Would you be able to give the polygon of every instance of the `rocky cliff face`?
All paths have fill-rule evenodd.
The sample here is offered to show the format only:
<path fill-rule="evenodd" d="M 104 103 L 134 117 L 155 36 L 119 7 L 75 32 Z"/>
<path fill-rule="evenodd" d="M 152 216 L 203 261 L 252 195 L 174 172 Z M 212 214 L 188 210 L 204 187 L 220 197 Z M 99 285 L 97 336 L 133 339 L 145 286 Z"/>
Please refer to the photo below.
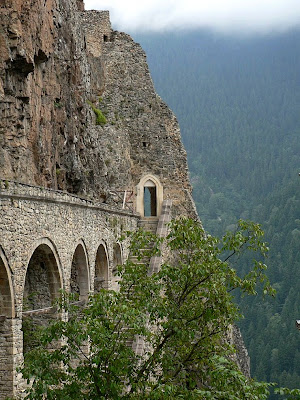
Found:
<path fill-rule="evenodd" d="M 86 63 L 82 58 L 84 52 L 79 48 L 84 45 L 75 39 L 74 20 L 78 7 L 76 2 L 66 1 L 2 0 L 0 4 L 1 17 L 0 34 L 0 96 L 1 104 L 0 139 L 1 143 L 0 154 L 0 174 L 5 177 L 55 188 L 73 186 L 72 176 L 60 183 L 56 176 L 56 170 L 62 165 L 71 163 L 67 159 L 74 142 L 86 125 L 84 98 L 81 93 L 84 76 L 83 68 Z M 71 175 L 72 168 L 67 167 Z"/>
<path fill-rule="evenodd" d="M 84 11 L 83 0 L 0 0 L 0 178 L 63 190 L 97 199 L 107 203 L 122 206 L 125 190 L 128 195 L 128 202 L 134 204 L 135 188 L 143 176 L 150 174 L 157 176 L 164 188 L 164 198 L 170 198 L 173 203 L 173 214 L 186 214 L 193 217 L 197 216 L 191 194 L 185 151 L 181 143 L 179 127 L 175 116 L 155 92 L 143 50 L 128 35 L 111 30 L 108 12 Z M 103 113 L 107 122 L 97 125 L 96 114 Z"/>
<path fill-rule="evenodd" d="M 108 12 L 83 11 L 83 3 L 79 0 L 0 0 L 0 43 L 0 177 L 67 191 L 100 199 L 106 202 L 118 202 L 118 194 L 126 190 L 130 193 L 144 174 L 151 173 L 159 177 L 164 187 L 166 197 L 172 197 L 176 212 L 183 212 L 189 204 L 190 211 L 195 215 L 190 196 L 191 190 L 187 173 L 186 155 L 181 143 L 179 128 L 175 116 L 155 93 L 143 50 L 128 35 L 111 30 Z M 96 116 L 92 107 L 102 110 L 108 123 L 96 126 Z"/>

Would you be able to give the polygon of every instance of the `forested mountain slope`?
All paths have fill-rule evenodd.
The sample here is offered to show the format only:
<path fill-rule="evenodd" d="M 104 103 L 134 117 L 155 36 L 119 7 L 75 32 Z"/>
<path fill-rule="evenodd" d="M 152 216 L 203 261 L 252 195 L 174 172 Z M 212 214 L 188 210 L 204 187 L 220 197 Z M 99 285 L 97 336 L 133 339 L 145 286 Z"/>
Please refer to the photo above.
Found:
<path fill-rule="evenodd" d="M 142 45 L 146 51 L 154 83 L 158 92 L 171 107 L 179 119 L 184 143 L 187 151 L 194 190 L 193 194 L 200 216 L 207 231 L 213 234 L 219 234 L 232 227 L 238 218 L 251 219 L 261 223 L 266 233 L 266 239 L 270 245 L 268 273 L 278 292 L 276 299 L 263 301 L 259 297 L 250 300 L 238 299 L 246 317 L 241 323 L 243 335 L 250 352 L 253 376 L 266 380 L 276 381 L 283 385 L 300 386 L 300 333 L 294 328 L 295 320 L 300 317 L 300 180 L 298 176 L 300 147 L 300 32 L 294 31 L 282 35 L 256 38 L 236 38 L 201 32 L 170 34 L 133 35 Z M 238 269 L 243 270 L 243 262 Z"/>

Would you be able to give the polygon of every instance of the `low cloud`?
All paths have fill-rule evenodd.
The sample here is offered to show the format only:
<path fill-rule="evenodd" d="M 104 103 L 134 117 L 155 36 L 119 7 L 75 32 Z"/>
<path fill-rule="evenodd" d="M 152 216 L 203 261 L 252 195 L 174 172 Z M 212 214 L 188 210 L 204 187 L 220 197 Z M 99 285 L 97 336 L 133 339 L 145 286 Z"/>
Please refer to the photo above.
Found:
<path fill-rule="evenodd" d="M 300 0 L 294 0 L 173 0 L 153 0 L 149 1 L 137 0 L 85 0 L 86 9 L 109 10 L 113 27 L 118 30 L 137 31 L 161 31 L 179 29 L 187 29 L 206 28 L 222 32 L 251 34 L 256 33 L 260 34 L 285 31 L 292 28 L 300 27 Z"/>

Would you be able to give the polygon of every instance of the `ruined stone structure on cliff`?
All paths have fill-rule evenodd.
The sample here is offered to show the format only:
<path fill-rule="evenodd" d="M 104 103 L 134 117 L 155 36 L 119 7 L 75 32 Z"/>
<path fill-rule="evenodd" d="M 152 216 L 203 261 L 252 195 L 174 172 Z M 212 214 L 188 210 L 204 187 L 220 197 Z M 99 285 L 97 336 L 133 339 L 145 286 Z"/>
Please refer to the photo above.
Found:
<path fill-rule="evenodd" d="M 191 194 L 185 151 L 181 142 L 179 127 L 175 116 L 155 92 L 143 50 L 126 34 L 111 30 L 108 12 L 84 11 L 83 0 L 0 0 L 0 270 L 0 400 L 22 391 L 22 380 L 16 371 L 23 359 L 23 350 L 26 346 L 21 325 L 26 315 L 43 316 L 51 312 L 52 301 L 61 289 L 77 292 L 82 300 L 101 287 L 113 288 L 115 284 L 114 267 L 128 257 L 129 242 L 118 242 L 121 232 L 136 229 L 143 221 L 154 223 L 161 235 L 164 230 L 164 222 L 172 216 L 181 215 L 197 216 Z M 96 123 L 100 112 L 105 115 L 106 123 Z"/>

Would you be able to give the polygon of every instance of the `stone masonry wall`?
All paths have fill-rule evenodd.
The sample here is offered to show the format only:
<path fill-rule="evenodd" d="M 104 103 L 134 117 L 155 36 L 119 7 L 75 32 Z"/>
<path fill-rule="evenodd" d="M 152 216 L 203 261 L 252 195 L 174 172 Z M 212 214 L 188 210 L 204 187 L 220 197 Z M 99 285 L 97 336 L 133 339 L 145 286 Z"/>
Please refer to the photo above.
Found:
<path fill-rule="evenodd" d="M 0 183 L 0 247 L 7 260 L 13 284 L 12 298 L 14 299 L 15 313 L 12 318 L 4 318 L 0 325 L 0 332 L 6 329 L 6 334 L 0 339 L 0 377 L 9 376 L 9 370 L 14 369 L 22 362 L 22 336 L 21 325 L 23 306 L 23 294 L 27 269 L 31 258 L 35 250 L 42 245 L 56 257 L 61 281 L 61 289 L 69 290 L 70 285 L 72 260 L 76 249 L 79 244 L 85 251 L 89 291 L 93 291 L 97 250 L 101 244 L 106 248 L 108 256 L 108 280 L 107 287 L 114 287 L 114 278 L 112 273 L 114 254 L 114 247 L 122 233 L 128 230 L 135 230 L 137 226 L 138 216 L 134 213 L 121 210 L 117 210 L 70 195 L 41 188 L 17 184 L 11 181 L 2 181 Z M 0 379 L 0 399 L 4 399 L 7 394 L 4 389 L 12 385 L 20 390 L 20 376 L 14 376 L 13 380 L 8 383 Z M 128 241 L 121 243 L 123 260 L 128 257 Z M 11 355 L 10 363 L 3 362 L 7 354 Z M 13 324 L 13 328 L 9 329 L 9 324 Z"/>
<path fill-rule="evenodd" d="M 84 33 L 86 44 L 86 48 L 88 53 L 92 54 L 93 57 L 98 57 L 102 55 L 103 43 L 111 39 L 112 30 L 108 11 L 86 11 L 81 13 L 80 18 L 83 24 L 84 29 Z"/>

